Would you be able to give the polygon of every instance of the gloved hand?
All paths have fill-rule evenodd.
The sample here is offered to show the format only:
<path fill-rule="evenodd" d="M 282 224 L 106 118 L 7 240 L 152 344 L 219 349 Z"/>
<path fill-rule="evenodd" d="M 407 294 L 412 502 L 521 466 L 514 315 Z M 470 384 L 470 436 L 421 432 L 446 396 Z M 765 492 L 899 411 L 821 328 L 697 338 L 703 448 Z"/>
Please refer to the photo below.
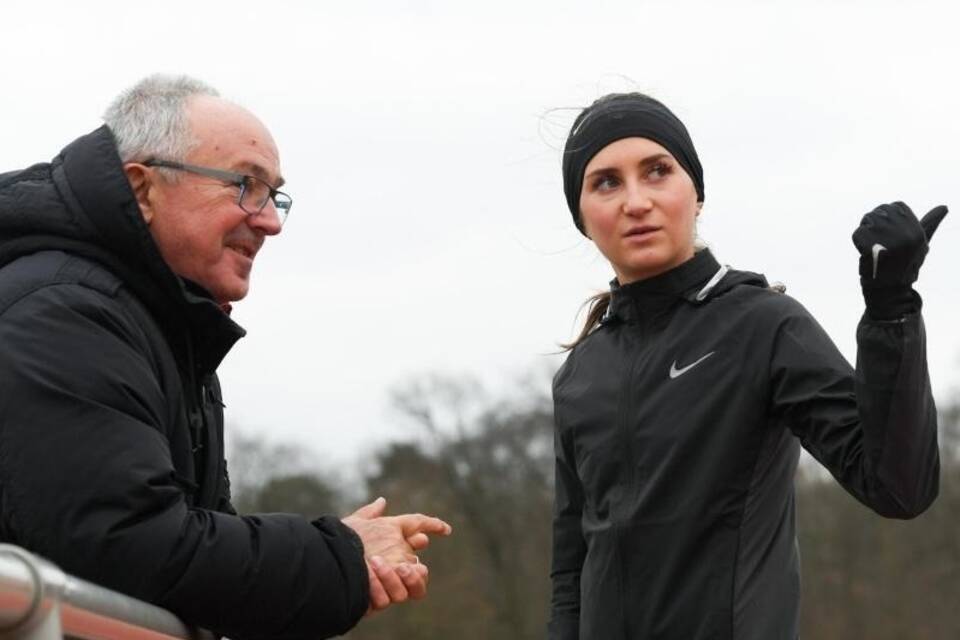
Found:
<path fill-rule="evenodd" d="M 899 318 L 909 313 L 919 311 L 921 304 L 919 296 L 910 286 L 916 281 L 921 266 L 928 250 L 928 243 L 948 210 L 946 206 L 935 207 L 919 221 L 908 206 L 901 202 L 881 205 L 864 216 L 859 227 L 852 234 L 853 243 L 861 255 L 859 268 L 863 293 L 869 315 L 874 318 L 886 320 Z"/>

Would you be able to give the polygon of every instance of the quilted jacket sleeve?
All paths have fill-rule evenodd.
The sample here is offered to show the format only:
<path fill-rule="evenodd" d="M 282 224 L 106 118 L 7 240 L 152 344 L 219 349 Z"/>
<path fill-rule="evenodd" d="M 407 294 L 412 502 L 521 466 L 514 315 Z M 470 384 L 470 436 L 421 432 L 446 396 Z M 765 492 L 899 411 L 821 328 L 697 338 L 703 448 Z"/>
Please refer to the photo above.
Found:
<path fill-rule="evenodd" d="M 367 574 L 358 537 L 334 517 L 312 521 L 294 515 L 274 514 L 245 517 L 187 507 L 182 481 L 175 473 L 164 432 L 167 407 L 139 327 L 108 295 L 79 285 L 47 286 L 0 306 L 0 479 L 3 539 L 45 556 L 72 574 L 168 608 L 189 622 L 235 638 L 320 638 L 345 633 L 367 609 Z"/>

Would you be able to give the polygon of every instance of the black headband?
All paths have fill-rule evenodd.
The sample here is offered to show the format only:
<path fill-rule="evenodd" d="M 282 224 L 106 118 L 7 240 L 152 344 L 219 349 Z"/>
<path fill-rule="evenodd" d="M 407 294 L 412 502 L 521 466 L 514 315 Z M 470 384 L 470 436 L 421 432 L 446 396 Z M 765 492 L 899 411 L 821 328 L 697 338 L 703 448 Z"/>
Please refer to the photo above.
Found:
<path fill-rule="evenodd" d="M 591 158 L 611 142 L 628 137 L 644 137 L 658 143 L 670 152 L 691 178 L 695 186 L 699 203 L 704 201 L 703 171 L 691 139 L 684 125 L 665 105 L 654 99 L 639 93 L 608 95 L 598 100 L 580 114 L 574 123 L 565 145 L 562 166 L 565 197 L 579 231 L 584 232 L 579 209 L 579 203 L 585 169 Z"/>

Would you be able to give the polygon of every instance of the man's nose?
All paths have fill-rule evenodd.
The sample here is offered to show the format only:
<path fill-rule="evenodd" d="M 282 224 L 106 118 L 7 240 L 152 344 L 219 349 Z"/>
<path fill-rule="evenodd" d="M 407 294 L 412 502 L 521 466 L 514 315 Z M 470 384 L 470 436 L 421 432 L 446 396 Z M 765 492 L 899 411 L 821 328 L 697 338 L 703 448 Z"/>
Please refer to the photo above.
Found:
<path fill-rule="evenodd" d="M 248 216 L 248 225 L 252 228 L 260 231 L 266 235 L 278 235 L 282 229 L 281 215 L 272 201 L 268 201 L 264 207 L 259 213 L 253 214 Z"/>

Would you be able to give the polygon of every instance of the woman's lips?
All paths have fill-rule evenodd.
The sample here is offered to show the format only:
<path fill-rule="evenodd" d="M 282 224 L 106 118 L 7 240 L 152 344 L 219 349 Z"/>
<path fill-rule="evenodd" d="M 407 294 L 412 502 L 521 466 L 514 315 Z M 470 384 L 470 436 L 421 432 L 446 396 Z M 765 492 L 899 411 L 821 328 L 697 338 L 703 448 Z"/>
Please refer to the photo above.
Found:
<path fill-rule="evenodd" d="M 623 236 L 628 239 L 645 239 L 661 228 L 653 226 L 642 226 L 640 227 L 636 227 L 629 230 Z"/>

